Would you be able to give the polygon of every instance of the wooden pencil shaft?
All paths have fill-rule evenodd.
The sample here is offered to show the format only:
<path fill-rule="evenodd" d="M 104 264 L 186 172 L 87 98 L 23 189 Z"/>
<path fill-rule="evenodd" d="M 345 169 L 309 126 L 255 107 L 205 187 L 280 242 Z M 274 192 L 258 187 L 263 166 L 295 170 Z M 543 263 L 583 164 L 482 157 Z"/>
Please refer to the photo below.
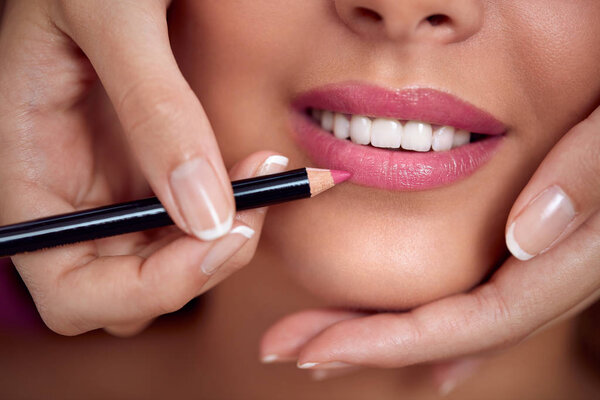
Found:
<path fill-rule="evenodd" d="M 0 257 L 57 246 L 161 227 L 173 224 L 165 209 L 156 197 L 144 199 L 35 220 L 3 227 L 0 227 Z M 310 197 L 311 193 L 310 184 L 306 168 L 281 173 L 232 182 L 237 211 L 266 206 L 287 201 Z"/>

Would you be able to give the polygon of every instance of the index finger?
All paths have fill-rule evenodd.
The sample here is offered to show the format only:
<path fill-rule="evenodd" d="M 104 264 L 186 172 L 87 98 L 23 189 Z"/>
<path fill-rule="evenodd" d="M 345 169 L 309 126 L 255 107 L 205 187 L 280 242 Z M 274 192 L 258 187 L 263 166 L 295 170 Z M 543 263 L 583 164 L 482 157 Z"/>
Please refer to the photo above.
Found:
<path fill-rule="evenodd" d="M 231 227 L 234 211 L 233 192 L 210 123 L 197 97 L 181 73 L 170 46 L 166 14 L 167 1 L 93 1 L 81 2 L 63 1 L 54 14 L 61 29 L 69 35 L 86 54 L 98 75 L 122 124 L 125 135 L 148 182 L 178 227 L 202 240 L 213 240 L 227 233 Z"/>

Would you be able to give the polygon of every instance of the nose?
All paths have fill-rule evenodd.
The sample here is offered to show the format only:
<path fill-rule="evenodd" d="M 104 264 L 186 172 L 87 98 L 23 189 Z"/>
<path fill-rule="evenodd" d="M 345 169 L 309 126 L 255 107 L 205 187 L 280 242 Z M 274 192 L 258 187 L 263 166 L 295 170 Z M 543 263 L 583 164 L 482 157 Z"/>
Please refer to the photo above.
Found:
<path fill-rule="evenodd" d="M 483 5 L 480 0 L 334 0 L 336 10 L 340 18 L 351 30 L 360 35 L 375 39 L 384 39 L 396 41 L 407 41 L 449 43 L 464 41 L 480 30 L 483 23 Z"/>

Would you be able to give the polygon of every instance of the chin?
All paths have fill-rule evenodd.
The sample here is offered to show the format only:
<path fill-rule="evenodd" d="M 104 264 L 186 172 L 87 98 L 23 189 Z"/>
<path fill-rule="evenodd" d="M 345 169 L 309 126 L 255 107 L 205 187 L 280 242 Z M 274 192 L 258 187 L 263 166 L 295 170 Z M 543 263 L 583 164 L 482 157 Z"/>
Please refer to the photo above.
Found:
<path fill-rule="evenodd" d="M 275 207 L 270 210 L 263 237 L 270 249 L 275 249 L 282 266 L 298 284 L 329 306 L 370 310 L 406 310 L 453 294 L 467 291 L 482 281 L 506 254 L 502 234 L 503 218 L 489 218 L 486 225 L 480 222 L 486 210 L 453 213 L 443 218 L 446 208 L 439 212 L 431 211 L 427 193 L 411 194 L 414 199 L 402 201 L 404 195 L 386 193 L 348 184 L 317 198 L 293 204 Z M 496 234 L 482 235 L 482 229 L 495 229 Z"/>

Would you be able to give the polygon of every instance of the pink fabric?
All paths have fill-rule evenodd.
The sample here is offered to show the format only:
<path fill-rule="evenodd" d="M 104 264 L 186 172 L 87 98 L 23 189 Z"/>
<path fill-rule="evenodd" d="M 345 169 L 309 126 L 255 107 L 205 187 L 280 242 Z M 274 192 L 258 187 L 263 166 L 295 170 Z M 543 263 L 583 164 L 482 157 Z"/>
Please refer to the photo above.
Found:
<path fill-rule="evenodd" d="M 39 331 L 44 325 L 38 314 L 32 299 L 11 262 L 10 259 L 0 259 L 0 329 L 6 333 L 15 332 L 30 332 Z"/>

